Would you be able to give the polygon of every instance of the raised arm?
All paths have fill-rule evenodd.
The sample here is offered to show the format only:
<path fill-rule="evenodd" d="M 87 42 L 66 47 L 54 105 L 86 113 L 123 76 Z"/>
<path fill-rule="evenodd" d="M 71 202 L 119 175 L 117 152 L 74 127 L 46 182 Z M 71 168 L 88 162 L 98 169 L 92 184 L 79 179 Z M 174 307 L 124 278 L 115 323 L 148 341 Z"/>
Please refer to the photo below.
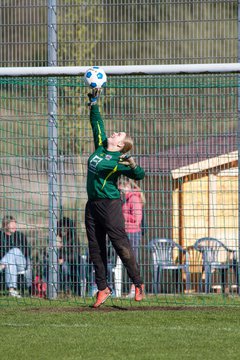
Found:
<path fill-rule="evenodd" d="M 95 104 L 91 106 L 90 111 L 90 121 L 93 133 L 94 142 L 95 148 L 96 149 L 100 146 L 107 146 L 107 138 L 105 133 L 104 124 L 102 118 L 100 114 L 98 105 L 96 104 Z"/>

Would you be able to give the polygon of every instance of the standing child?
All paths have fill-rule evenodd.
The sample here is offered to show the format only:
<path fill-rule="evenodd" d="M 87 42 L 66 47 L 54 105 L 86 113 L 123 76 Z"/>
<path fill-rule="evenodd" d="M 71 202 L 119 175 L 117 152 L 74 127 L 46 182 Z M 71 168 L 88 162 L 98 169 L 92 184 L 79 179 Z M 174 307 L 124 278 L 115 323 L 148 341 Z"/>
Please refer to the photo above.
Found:
<path fill-rule="evenodd" d="M 142 236 L 142 228 L 141 228 L 143 216 L 143 207 L 145 202 L 145 198 L 139 186 L 132 180 L 128 178 L 128 180 L 120 182 L 119 187 L 122 194 L 122 208 L 123 214 L 125 221 L 125 229 L 131 245 L 133 249 L 135 257 L 139 264 L 139 255 Z M 129 298 L 134 298 L 135 294 L 135 286 L 136 285 L 132 284 L 130 291 L 128 295 Z"/>

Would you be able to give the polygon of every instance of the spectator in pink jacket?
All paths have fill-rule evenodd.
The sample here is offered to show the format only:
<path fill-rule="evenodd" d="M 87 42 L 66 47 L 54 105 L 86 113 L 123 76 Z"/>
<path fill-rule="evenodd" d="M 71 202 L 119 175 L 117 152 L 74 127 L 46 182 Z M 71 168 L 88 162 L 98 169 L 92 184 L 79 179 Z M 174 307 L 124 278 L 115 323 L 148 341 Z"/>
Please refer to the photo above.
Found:
<path fill-rule="evenodd" d="M 143 214 L 143 207 L 145 202 L 145 198 L 141 189 L 133 180 L 129 179 L 128 180 L 120 182 L 119 186 L 119 190 L 121 191 L 123 203 L 122 208 L 123 213 L 125 221 L 125 228 L 131 245 L 138 263 L 139 263 L 139 253 L 142 235 L 142 231 L 141 227 Z M 135 294 L 135 287 L 133 284 L 127 297 L 134 298 Z"/>

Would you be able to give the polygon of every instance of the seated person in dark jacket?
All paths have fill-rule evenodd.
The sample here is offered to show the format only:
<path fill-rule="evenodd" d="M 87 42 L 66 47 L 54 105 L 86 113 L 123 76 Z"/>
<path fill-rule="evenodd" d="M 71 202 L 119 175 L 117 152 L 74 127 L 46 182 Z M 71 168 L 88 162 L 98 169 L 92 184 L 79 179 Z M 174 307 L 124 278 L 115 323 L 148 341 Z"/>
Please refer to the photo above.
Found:
<path fill-rule="evenodd" d="M 72 292 L 76 295 L 81 295 L 81 279 L 80 275 L 81 269 L 81 260 L 80 247 L 78 243 L 77 236 L 76 226 L 75 222 L 71 219 L 67 217 L 62 217 L 57 224 L 57 242 L 58 264 L 58 289 L 66 293 Z M 44 279 L 48 282 L 49 273 L 49 262 L 48 255 L 46 252 L 44 259 Z"/>
<path fill-rule="evenodd" d="M 9 291 L 9 296 L 20 298 L 21 297 L 17 290 L 17 278 L 19 274 L 23 274 L 25 278 L 28 288 L 30 288 L 32 283 L 31 255 L 31 249 L 24 234 L 17 230 L 17 223 L 16 219 L 12 216 L 4 216 L 2 220 L 2 228 L 0 232 L 0 271 L 5 270 L 5 279 L 6 285 Z"/>
<path fill-rule="evenodd" d="M 67 217 L 62 217 L 58 222 L 58 234 L 62 241 L 62 245 L 59 249 L 59 263 L 62 267 L 60 276 L 63 286 L 66 290 L 70 290 L 69 286 L 71 286 L 71 290 L 77 295 L 80 295 L 80 281 L 79 276 L 81 260 L 80 257 L 80 247 L 78 243 L 77 236 L 76 226 L 75 222 L 71 219 Z"/>

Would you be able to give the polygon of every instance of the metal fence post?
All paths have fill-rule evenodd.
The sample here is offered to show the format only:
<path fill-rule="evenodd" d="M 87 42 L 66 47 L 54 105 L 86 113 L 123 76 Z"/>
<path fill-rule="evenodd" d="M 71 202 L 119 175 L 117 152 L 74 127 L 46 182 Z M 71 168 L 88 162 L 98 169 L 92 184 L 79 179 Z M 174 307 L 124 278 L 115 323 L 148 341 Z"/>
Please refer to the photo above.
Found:
<path fill-rule="evenodd" d="M 57 179 L 58 171 L 57 148 L 58 135 L 57 132 L 57 95 L 56 78 L 49 78 L 48 89 L 48 179 L 49 201 L 49 258 L 48 281 L 48 299 L 54 299 L 57 297 L 58 269 L 57 239 L 58 200 L 58 188 Z M 56 13 L 57 11 L 56 0 L 49 0 L 48 3 L 48 66 L 57 66 L 57 18 Z"/>

